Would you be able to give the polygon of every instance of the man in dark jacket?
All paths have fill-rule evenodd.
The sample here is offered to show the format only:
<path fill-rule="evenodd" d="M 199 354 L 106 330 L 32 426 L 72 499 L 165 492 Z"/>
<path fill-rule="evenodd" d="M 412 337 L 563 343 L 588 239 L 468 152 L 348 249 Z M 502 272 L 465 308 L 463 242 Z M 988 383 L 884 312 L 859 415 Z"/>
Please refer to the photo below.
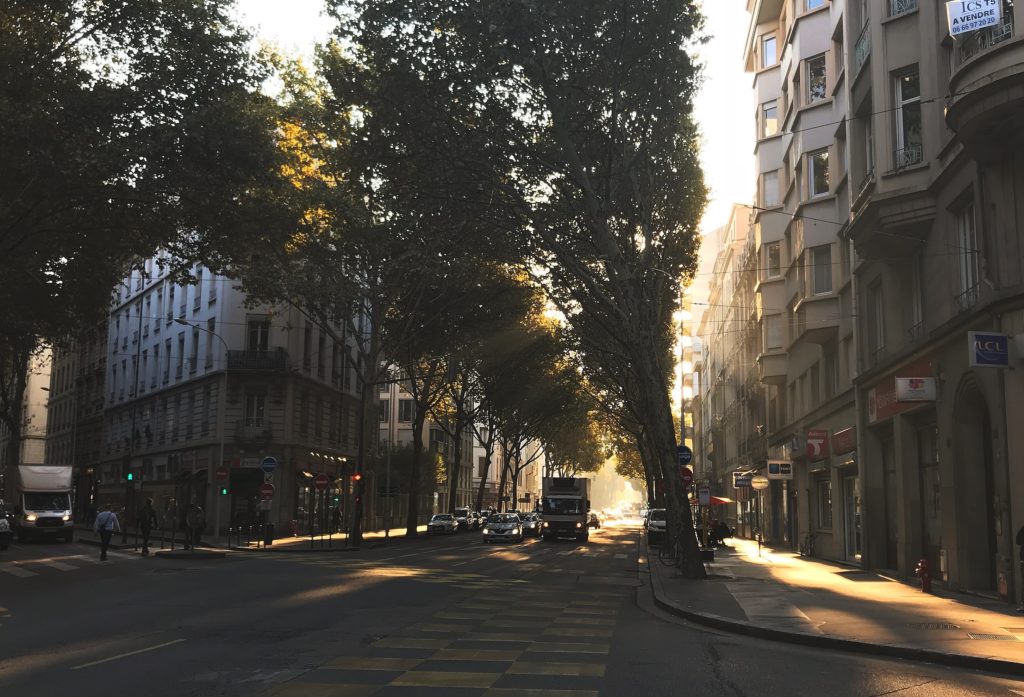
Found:
<path fill-rule="evenodd" d="M 139 514 L 138 526 L 142 536 L 142 556 L 149 556 L 149 538 L 153 528 L 157 525 L 158 521 L 157 515 L 153 506 L 153 502 L 152 498 L 147 498 Z"/>

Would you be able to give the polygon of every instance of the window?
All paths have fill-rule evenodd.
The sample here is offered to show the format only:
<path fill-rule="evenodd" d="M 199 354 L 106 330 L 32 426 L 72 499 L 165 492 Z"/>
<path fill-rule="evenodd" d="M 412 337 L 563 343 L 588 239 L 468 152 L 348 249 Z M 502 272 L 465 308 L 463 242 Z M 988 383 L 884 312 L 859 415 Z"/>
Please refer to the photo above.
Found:
<path fill-rule="evenodd" d="M 341 355 L 339 344 L 336 342 L 332 342 L 331 371 L 331 382 L 336 386 L 340 383 L 340 377 L 339 362 Z"/>
<path fill-rule="evenodd" d="M 831 343 L 825 346 L 824 350 L 822 378 L 823 398 L 828 399 L 836 395 L 838 391 L 838 368 L 836 351 L 837 351 L 835 343 Z"/>
<path fill-rule="evenodd" d="M 157 378 L 160 367 L 160 347 L 157 343 L 153 348 L 153 370 L 151 380 L 151 387 L 155 388 L 157 384 Z"/>
<path fill-rule="evenodd" d="M 813 10 L 821 7 L 825 5 L 825 0 L 805 0 L 805 6 L 807 11 Z"/>
<path fill-rule="evenodd" d="M 779 205 L 779 173 L 777 169 L 776 171 L 767 172 L 762 175 L 762 207 L 773 207 Z"/>
<path fill-rule="evenodd" d="M 171 339 L 167 339 L 165 342 L 165 359 L 163 375 L 163 383 L 166 384 L 169 380 L 171 361 Z"/>
<path fill-rule="evenodd" d="M 865 142 L 865 179 L 873 176 L 875 169 L 875 147 L 873 129 L 873 124 L 870 116 L 865 118 L 864 126 Z"/>
<path fill-rule="evenodd" d="M 208 435 L 210 422 L 212 418 L 212 389 L 210 385 L 205 385 L 203 395 L 203 408 L 200 425 L 200 435 L 204 436 Z"/>
<path fill-rule="evenodd" d="M 193 330 L 192 336 L 191 353 L 189 364 L 189 370 L 191 374 L 197 371 L 200 339 L 200 330 L 197 328 Z"/>
<path fill-rule="evenodd" d="M 265 421 L 265 394 L 261 393 L 247 393 L 245 404 L 245 426 L 248 428 L 263 428 Z"/>
<path fill-rule="evenodd" d="M 767 278 L 778 278 L 781 274 L 781 248 L 780 243 L 776 242 L 766 245 L 766 260 Z"/>
<path fill-rule="evenodd" d="M 326 338 L 323 331 L 318 331 L 317 348 L 317 373 L 318 377 L 323 378 L 325 377 L 326 346 Z"/>
<path fill-rule="evenodd" d="M 194 294 L 193 310 L 194 312 L 199 310 L 201 304 L 203 283 L 203 269 L 198 267 L 195 273 L 196 280 Z"/>
<path fill-rule="evenodd" d="M 807 157 L 808 163 L 808 197 L 811 198 L 828 194 L 830 186 L 829 171 L 829 156 L 828 149 L 823 149 L 809 153 Z"/>
<path fill-rule="evenodd" d="M 413 400 L 409 399 L 400 399 L 399 406 L 398 421 L 401 423 L 409 423 L 413 421 Z"/>
<path fill-rule="evenodd" d="M 209 286 L 208 297 L 208 304 L 214 304 L 217 298 L 217 291 L 218 283 L 217 279 L 215 275 L 211 273 Z"/>
<path fill-rule="evenodd" d="M 827 99 L 826 61 L 824 53 L 806 60 L 806 104 L 812 104 Z"/>
<path fill-rule="evenodd" d="M 911 287 L 910 300 L 911 304 L 910 311 L 911 326 L 909 330 L 909 338 L 911 342 L 921 337 L 923 326 L 923 258 L 921 253 L 917 253 L 911 260 L 911 270 L 910 279 Z"/>
<path fill-rule="evenodd" d="M 883 355 L 885 350 L 884 301 L 883 287 L 879 279 L 868 287 L 868 337 L 868 353 L 872 366 Z"/>
<path fill-rule="evenodd" d="M 832 526 L 832 491 L 830 479 L 820 479 L 817 484 L 818 529 L 830 529 Z"/>
<path fill-rule="evenodd" d="M 269 331 L 269 321 L 261 319 L 255 319 L 249 318 L 248 323 L 247 351 L 264 352 L 268 351 Z"/>
<path fill-rule="evenodd" d="M 332 443 L 336 443 L 338 439 L 338 412 L 339 404 L 337 400 L 332 400 L 329 407 L 328 424 L 328 440 Z"/>
<path fill-rule="evenodd" d="M 323 436 L 323 431 L 324 402 L 322 397 L 317 397 L 315 401 L 315 406 L 313 420 L 313 426 L 314 436 L 318 438 Z"/>
<path fill-rule="evenodd" d="M 390 399 L 382 399 L 379 403 L 379 419 L 380 423 L 387 424 L 390 420 Z"/>
<path fill-rule="evenodd" d="M 821 400 L 821 387 L 820 368 L 818 364 L 811 366 L 809 379 L 810 387 L 810 399 L 809 406 L 813 408 L 820 404 Z"/>
<path fill-rule="evenodd" d="M 179 333 L 178 338 L 178 362 L 176 370 L 176 378 L 182 378 L 185 359 L 185 344 L 186 342 L 184 333 Z"/>
<path fill-rule="evenodd" d="M 142 358 L 141 369 L 136 377 L 140 391 L 145 391 L 146 387 L 147 379 L 149 372 L 149 361 L 148 350 L 142 350 Z"/>
<path fill-rule="evenodd" d="M 779 349 L 783 348 L 782 315 L 769 315 L 765 317 L 765 346 L 767 350 Z"/>
<path fill-rule="evenodd" d="M 977 245 L 977 239 L 975 213 L 973 203 L 963 207 L 956 217 L 956 224 L 958 265 L 960 285 L 960 294 L 957 299 L 961 308 L 967 308 L 975 305 L 979 278 L 979 251 Z"/>
<path fill-rule="evenodd" d="M 760 137 L 765 138 L 773 136 L 778 133 L 778 109 L 777 100 L 772 100 L 761 105 L 761 132 Z"/>
<path fill-rule="evenodd" d="M 762 62 L 761 67 L 766 68 L 777 64 L 777 41 L 775 35 L 766 35 L 762 37 Z"/>
<path fill-rule="evenodd" d="M 811 265 L 812 293 L 815 295 L 826 294 L 832 292 L 832 274 L 831 245 L 824 245 L 811 249 Z"/>
<path fill-rule="evenodd" d="M 308 324 L 304 327 L 303 338 L 303 368 L 306 372 L 310 372 L 312 369 L 312 325 Z"/>
<path fill-rule="evenodd" d="M 208 369 L 213 367 L 214 363 L 213 348 L 213 344 L 215 337 L 215 318 L 210 318 L 207 322 L 207 327 L 205 359 L 205 367 Z"/>
<path fill-rule="evenodd" d="M 304 391 L 302 391 L 299 396 L 299 402 L 298 406 L 299 416 L 298 430 L 300 434 L 307 434 L 309 429 L 309 407 L 308 394 Z"/>
<path fill-rule="evenodd" d="M 923 158 L 922 119 L 919 75 L 916 66 L 894 77 L 895 91 L 895 124 L 896 138 L 895 169 L 899 169 L 920 163 Z"/>

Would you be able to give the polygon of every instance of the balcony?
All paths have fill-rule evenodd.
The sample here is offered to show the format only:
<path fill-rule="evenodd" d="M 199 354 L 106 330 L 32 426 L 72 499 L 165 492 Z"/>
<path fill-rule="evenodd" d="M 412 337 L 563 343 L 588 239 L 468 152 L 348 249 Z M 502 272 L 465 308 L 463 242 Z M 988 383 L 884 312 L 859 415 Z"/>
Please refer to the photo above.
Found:
<path fill-rule="evenodd" d="M 897 17 L 912 12 L 918 8 L 918 4 L 917 0 L 890 0 L 890 17 Z"/>
<path fill-rule="evenodd" d="M 793 344 L 802 341 L 814 344 L 824 344 L 837 336 L 841 311 L 839 295 L 834 294 L 811 296 L 800 301 L 795 308 L 796 320 L 796 326 Z"/>
<path fill-rule="evenodd" d="M 266 372 L 283 372 L 287 370 L 287 354 L 284 349 L 279 348 L 267 351 L 252 351 L 228 350 L 228 370 L 235 371 Z"/>
<path fill-rule="evenodd" d="M 870 57 L 871 49 L 871 40 L 870 25 L 865 23 L 855 43 L 854 50 L 854 63 L 853 70 L 854 76 L 858 75 L 861 69 Z"/>
<path fill-rule="evenodd" d="M 894 151 L 894 170 L 897 171 L 919 164 L 923 161 L 923 149 L 921 144 L 913 144 L 903 148 Z"/>
<path fill-rule="evenodd" d="M 265 447 L 271 443 L 273 439 L 272 423 L 264 417 L 259 419 L 243 419 L 236 422 L 235 440 L 238 445 L 243 446 L 248 446 Z"/>
<path fill-rule="evenodd" d="M 769 384 L 784 385 L 787 379 L 788 355 L 784 352 L 780 352 L 763 353 L 757 356 L 758 374 L 759 380 L 765 384 Z"/>
<path fill-rule="evenodd" d="M 1007 149 L 1022 140 L 1020 133 L 1024 120 L 1024 39 L 1016 35 L 1014 23 L 1014 7 L 1004 2 L 1001 23 L 995 26 L 973 32 L 953 43 L 953 73 L 950 79 L 948 94 L 953 95 L 947 102 L 946 120 L 949 125 L 969 147 L 978 146 L 996 156 L 1003 156 Z"/>

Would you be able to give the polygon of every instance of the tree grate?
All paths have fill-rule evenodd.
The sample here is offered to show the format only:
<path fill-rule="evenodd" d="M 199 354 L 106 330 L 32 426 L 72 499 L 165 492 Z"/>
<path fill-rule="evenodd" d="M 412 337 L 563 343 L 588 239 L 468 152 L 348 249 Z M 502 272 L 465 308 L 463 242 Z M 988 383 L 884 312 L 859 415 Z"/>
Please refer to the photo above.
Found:
<path fill-rule="evenodd" d="M 916 629 L 933 630 L 955 630 L 960 629 L 959 625 L 948 623 L 943 623 L 925 622 L 923 623 L 912 623 L 908 624 L 908 627 Z"/>
<path fill-rule="evenodd" d="M 1000 640 L 1019 641 L 1018 637 L 1011 635 L 991 634 L 969 633 L 967 635 L 970 639 L 979 640 Z"/>

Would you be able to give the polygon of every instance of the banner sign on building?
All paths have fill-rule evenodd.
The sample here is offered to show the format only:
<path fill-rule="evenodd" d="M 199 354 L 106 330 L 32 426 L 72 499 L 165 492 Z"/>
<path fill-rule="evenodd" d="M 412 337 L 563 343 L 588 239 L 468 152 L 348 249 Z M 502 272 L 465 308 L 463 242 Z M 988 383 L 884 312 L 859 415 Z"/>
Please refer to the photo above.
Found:
<path fill-rule="evenodd" d="M 812 461 L 825 459 L 829 457 L 829 433 L 827 430 L 813 429 L 807 432 L 807 441 L 806 450 L 808 459 Z"/>
<path fill-rule="evenodd" d="M 838 455 L 854 451 L 857 447 L 856 438 L 856 426 L 851 426 L 835 432 L 832 436 L 832 450 L 834 454 Z"/>
<path fill-rule="evenodd" d="M 867 411 L 868 423 L 873 424 L 891 417 L 897 414 L 911 410 L 920 406 L 920 402 L 902 401 L 897 396 L 896 379 L 900 377 L 931 377 L 934 372 L 930 359 L 924 358 L 907 365 L 895 372 L 879 380 L 867 393 Z"/>
<path fill-rule="evenodd" d="M 1009 367 L 1009 339 L 1007 335 L 984 332 L 968 332 L 970 357 L 970 367 Z"/>
<path fill-rule="evenodd" d="M 737 472 L 733 472 L 733 487 L 737 489 L 747 489 L 751 488 L 752 474 L 744 474 Z"/>
<path fill-rule="evenodd" d="M 954 37 L 984 28 L 998 25 L 1001 18 L 1002 0 L 955 0 L 946 3 L 947 16 L 950 35 Z"/>
<path fill-rule="evenodd" d="M 932 402 L 936 400 L 936 383 L 934 377 L 895 377 L 896 398 L 898 402 Z"/>
<path fill-rule="evenodd" d="M 767 477 L 771 480 L 789 480 L 793 479 L 793 467 L 791 462 L 787 461 L 779 461 L 767 460 Z"/>

